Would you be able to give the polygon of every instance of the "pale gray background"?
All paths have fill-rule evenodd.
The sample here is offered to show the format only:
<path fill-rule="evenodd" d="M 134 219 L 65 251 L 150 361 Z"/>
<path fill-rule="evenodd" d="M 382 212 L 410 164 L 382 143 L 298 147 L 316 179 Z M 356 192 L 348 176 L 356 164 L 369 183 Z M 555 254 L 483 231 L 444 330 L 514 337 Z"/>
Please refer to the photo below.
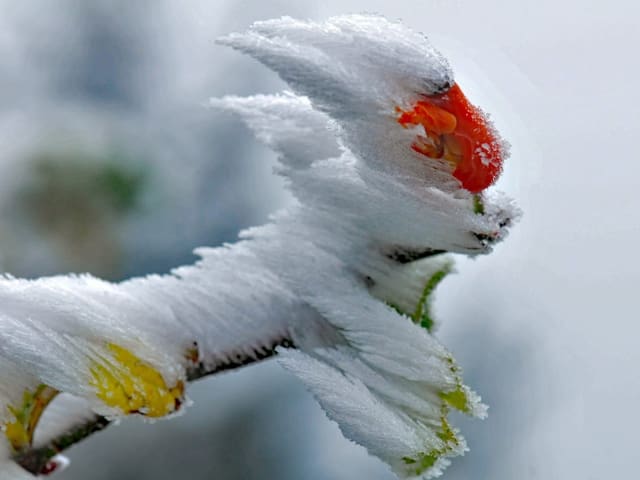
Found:
<path fill-rule="evenodd" d="M 640 166 L 638 162 L 640 9 L 636 2 L 475 0 L 387 1 L 327 0 L 319 3 L 289 0 L 33 1 L 0 0 L 0 257 L 4 271 L 27 276 L 86 269 L 113 278 L 164 270 L 192 260 L 192 247 L 232 241 L 240 228 L 265 221 L 268 213 L 288 202 L 281 183 L 270 174 L 274 156 L 255 143 L 240 124 L 203 107 L 208 96 L 275 91 L 283 87 L 274 75 L 251 60 L 213 44 L 216 35 L 245 28 L 251 21 L 285 14 L 320 19 L 333 14 L 366 11 L 382 12 L 428 34 L 451 60 L 459 80 L 470 97 L 488 111 L 514 148 L 498 187 L 517 199 L 526 216 L 493 255 L 473 261 L 460 259 L 458 275 L 443 282 L 435 307 L 443 324 L 438 334 L 466 369 L 466 378 L 492 407 L 486 422 L 459 420 L 472 450 L 449 469 L 445 479 L 583 479 L 632 478 L 636 475 L 640 393 L 637 312 Z M 196 384 L 190 392 L 195 404 L 182 418 L 147 426 L 128 421 L 71 452 L 73 466 L 60 479 L 392 479 L 385 466 L 342 438 L 298 382 L 270 363 Z M 58 218 L 54 236 L 21 208 L 23 186 L 29 184 L 34 154 L 62 150 L 100 158 L 117 149 L 148 172 L 135 209 L 124 214 L 102 213 L 92 231 L 109 232 L 107 257 L 102 244 L 67 245 L 77 225 Z"/>

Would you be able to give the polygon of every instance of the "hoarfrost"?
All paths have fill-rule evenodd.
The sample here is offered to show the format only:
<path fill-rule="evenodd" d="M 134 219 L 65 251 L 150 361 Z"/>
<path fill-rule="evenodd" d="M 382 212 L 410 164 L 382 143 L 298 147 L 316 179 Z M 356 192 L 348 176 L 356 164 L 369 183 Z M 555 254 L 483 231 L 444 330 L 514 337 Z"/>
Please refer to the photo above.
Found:
<path fill-rule="evenodd" d="M 238 366 L 279 351 L 282 364 L 304 382 L 345 435 L 388 463 L 400 477 L 430 478 L 439 474 L 451 458 L 466 451 L 465 442 L 446 417 L 452 408 L 482 418 L 487 409 L 462 382 L 461 371 L 450 354 L 430 332 L 413 322 L 410 314 L 424 303 L 432 277 L 451 261 L 441 253 L 485 254 L 501 239 L 518 212 L 509 199 L 492 193 L 475 196 L 463 189 L 443 162 L 429 162 L 410 148 L 414 133 L 398 124 L 395 107 L 406 108 L 423 96 L 442 94 L 455 83 L 449 65 L 425 37 L 378 16 L 354 15 L 333 18 L 321 24 L 285 18 L 254 24 L 247 33 L 229 35 L 219 42 L 247 53 L 279 73 L 294 91 L 275 95 L 213 99 L 211 106 L 242 117 L 258 138 L 279 154 L 279 174 L 285 176 L 297 202 L 264 226 L 244 231 L 238 244 L 196 250 L 201 260 L 165 275 L 153 275 L 113 284 L 88 276 L 59 276 L 34 280 L 0 279 L 0 419 L 14 451 L 21 442 L 7 427 L 18 420 L 24 392 L 36 392 L 43 385 L 82 400 L 83 404 L 58 409 L 58 421 L 49 422 L 43 439 L 69 428 L 64 416 L 94 412 L 114 418 L 129 414 L 156 416 L 173 414 L 185 404 L 182 386 L 192 371 L 207 372 Z"/>

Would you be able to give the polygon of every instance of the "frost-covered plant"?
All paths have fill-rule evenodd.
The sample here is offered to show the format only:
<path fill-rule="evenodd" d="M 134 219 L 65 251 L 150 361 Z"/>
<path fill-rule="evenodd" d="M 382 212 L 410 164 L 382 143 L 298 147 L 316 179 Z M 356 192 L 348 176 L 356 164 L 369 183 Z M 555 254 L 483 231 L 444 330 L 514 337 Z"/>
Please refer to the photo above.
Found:
<path fill-rule="evenodd" d="M 88 276 L 63 276 L 26 280 L 6 277 L 0 281 L 0 411 L 5 451 L 0 478 L 16 478 L 21 467 L 35 474 L 48 474 L 64 462 L 57 453 L 117 418 L 134 414 L 151 418 L 169 416 L 184 407 L 187 381 L 277 354 L 282 365 L 303 381 L 346 436 L 386 462 L 400 478 L 429 478 L 440 474 L 451 458 L 466 451 L 465 441 L 447 419 L 453 409 L 481 418 L 487 413 L 479 397 L 463 383 L 460 367 L 433 334 L 434 321 L 430 311 L 433 290 L 453 266 L 447 251 L 473 255 L 488 253 L 518 213 L 508 199 L 486 191 L 498 175 L 507 149 L 485 116 L 465 98 L 447 62 L 423 36 L 375 15 L 338 16 L 323 23 L 303 22 L 288 18 L 256 23 L 245 33 L 226 36 L 218 41 L 249 54 L 280 74 L 294 92 L 211 100 L 213 107 L 238 114 L 263 142 L 279 154 L 278 173 L 286 178 L 296 202 L 266 225 L 243 232 L 238 244 L 196 250 L 201 260 L 162 276 L 154 275 L 113 284 Z M 37 425 L 46 407 L 48 422 Z"/>

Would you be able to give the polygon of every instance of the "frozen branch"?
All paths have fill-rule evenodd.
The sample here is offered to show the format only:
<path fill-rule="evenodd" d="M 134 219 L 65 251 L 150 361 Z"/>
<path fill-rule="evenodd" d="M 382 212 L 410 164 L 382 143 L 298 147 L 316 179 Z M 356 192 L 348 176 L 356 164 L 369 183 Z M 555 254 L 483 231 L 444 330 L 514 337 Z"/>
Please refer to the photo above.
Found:
<path fill-rule="evenodd" d="M 279 154 L 278 173 L 285 177 L 296 202 L 266 225 L 243 232 L 237 244 L 196 250 L 201 260 L 162 276 L 155 275 L 114 284 L 88 276 L 62 276 L 29 280 L 0 278 L 0 423 L 7 445 L 6 457 L 32 473 L 46 474 L 63 464 L 59 453 L 110 424 L 109 420 L 136 414 L 151 418 L 170 416 L 184 406 L 187 382 L 243 366 L 279 354 L 280 363 L 303 381 L 344 435 L 387 463 L 402 478 L 433 478 L 467 448 L 464 439 L 448 420 L 453 409 L 482 419 L 487 408 L 463 381 L 461 367 L 432 333 L 437 325 L 431 311 L 434 289 L 453 268 L 448 252 L 472 255 L 486 254 L 503 238 L 519 213 L 511 200 L 488 189 L 499 174 L 509 150 L 485 115 L 465 97 L 448 64 L 424 36 L 376 15 L 339 16 L 320 24 L 285 18 L 254 24 L 246 33 L 228 35 L 219 42 L 246 53 L 277 72 L 294 91 L 281 94 L 212 99 L 212 107 L 240 116 L 261 140 Z M 34 432 L 41 415 L 59 392 L 83 400 L 92 415 L 48 433 L 43 445 L 34 445 Z"/>
<path fill-rule="evenodd" d="M 56 456 L 90 436 L 107 428 L 112 423 L 107 418 L 99 415 L 95 415 L 92 419 L 87 420 L 78 425 L 73 427 L 66 432 L 51 440 L 42 446 L 32 448 L 13 454 L 12 459 L 26 471 L 36 476 L 45 475 L 52 473 L 56 470 L 55 463 L 52 463 Z"/>

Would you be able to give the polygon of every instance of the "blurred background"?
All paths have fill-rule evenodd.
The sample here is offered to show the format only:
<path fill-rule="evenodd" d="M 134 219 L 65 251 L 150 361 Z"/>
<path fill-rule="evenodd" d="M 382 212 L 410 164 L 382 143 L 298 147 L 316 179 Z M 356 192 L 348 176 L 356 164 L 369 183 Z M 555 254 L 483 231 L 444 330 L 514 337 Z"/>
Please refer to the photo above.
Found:
<path fill-rule="evenodd" d="M 321 2 L 286 0 L 96 0 L 0 1 L 0 270 L 20 277 L 87 271 L 112 280 L 156 272 L 194 261 L 193 247 L 233 241 L 241 228 L 261 223 L 290 200 L 280 181 L 271 174 L 275 156 L 256 143 L 241 123 L 205 107 L 209 96 L 276 92 L 284 87 L 277 77 L 254 61 L 212 43 L 218 35 L 246 28 L 252 21 L 283 15 L 319 19 L 335 14 L 366 11 L 382 13 L 426 33 L 451 61 L 458 79 L 470 98 L 491 113 L 501 133 L 512 142 L 512 156 L 497 187 L 515 198 L 526 214 L 508 239 L 488 258 L 458 260 L 458 274 L 444 281 L 435 308 L 442 323 L 438 334 L 464 367 L 466 379 L 491 407 L 487 421 L 457 420 L 472 450 L 445 473 L 448 479 L 624 478 L 634 476 L 640 395 L 636 292 L 640 284 L 637 242 L 640 227 L 637 196 L 640 171 L 635 141 L 640 133 L 640 69 L 633 46 L 640 42 L 639 7 L 633 2 L 465 0 L 395 1 L 326 0 Z M 181 418 L 149 424 L 130 419 L 71 450 L 72 466 L 60 479 L 393 479 L 384 465 L 344 438 L 300 385 L 271 361 L 255 367 L 212 378 L 191 387 L 192 407 Z"/>

